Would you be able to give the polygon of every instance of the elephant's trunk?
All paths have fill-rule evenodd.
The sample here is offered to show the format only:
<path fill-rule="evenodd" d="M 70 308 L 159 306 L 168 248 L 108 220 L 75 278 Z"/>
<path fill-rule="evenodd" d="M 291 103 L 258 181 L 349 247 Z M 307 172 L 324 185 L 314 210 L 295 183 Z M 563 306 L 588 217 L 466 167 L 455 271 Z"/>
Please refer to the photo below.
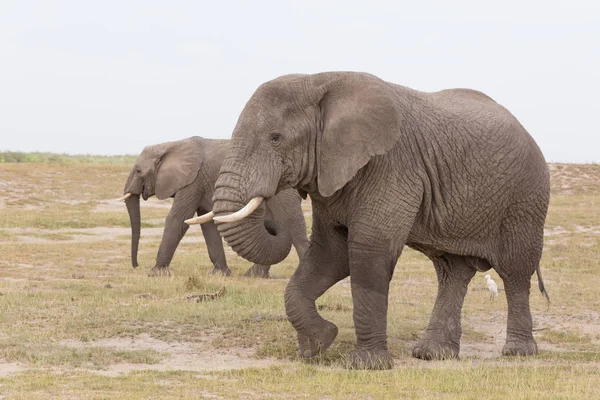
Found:
<path fill-rule="evenodd" d="M 265 206 L 263 204 L 252 213 L 239 221 L 218 223 L 217 227 L 221 235 L 229 245 L 238 255 L 251 262 L 262 265 L 272 265 L 280 262 L 290 253 L 292 242 L 290 232 L 277 222 L 270 220 L 265 220 Z M 220 175 L 214 197 L 213 210 L 216 216 L 228 215 L 243 208 L 245 204 L 239 201 L 243 196 L 235 189 L 228 185 L 222 185 L 228 178 Z"/>
<path fill-rule="evenodd" d="M 125 200 L 126 205 L 129 215 L 130 219 L 131 231 L 131 260 L 133 268 L 135 268 L 138 266 L 138 262 L 137 257 L 140 237 L 141 227 L 140 202 L 140 195 L 134 194 Z"/>

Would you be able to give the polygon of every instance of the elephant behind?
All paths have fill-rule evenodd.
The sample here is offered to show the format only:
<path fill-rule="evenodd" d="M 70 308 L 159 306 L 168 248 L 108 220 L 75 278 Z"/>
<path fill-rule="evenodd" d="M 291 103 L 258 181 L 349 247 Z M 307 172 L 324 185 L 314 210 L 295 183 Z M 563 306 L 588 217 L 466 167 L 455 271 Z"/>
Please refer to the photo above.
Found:
<path fill-rule="evenodd" d="M 199 137 L 191 137 L 187 139 L 148 146 L 142 151 L 131 171 L 124 188 L 124 197 L 130 218 L 132 234 L 131 245 L 131 260 L 134 268 L 138 266 L 137 256 L 141 229 L 140 196 L 145 200 L 154 195 L 159 199 L 174 198 L 172 207 L 165 221 L 165 226 L 155 265 L 150 272 L 150 276 L 170 274 L 169 266 L 178 245 L 189 227 L 184 221 L 194 216 L 194 213 L 203 214 L 212 209 L 212 198 L 219 171 L 228 150 L 229 140 L 218 140 Z M 264 208 L 263 222 L 271 231 L 279 233 L 274 237 L 288 254 L 293 243 L 299 257 L 303 256 L 308 246 L 305 222 L 301 206 L 302 199 L 296 190 L 286 190 L 269 200 Z M 230 275 L 231 272 L 227 265 L 222 240 L 214 224 L 210 222 L 201 226 L 210 258 L 214 268 L 212 272 Z M 255 264 L 246 272 L 246 276 L 268 277 L 270 265 Z"/>

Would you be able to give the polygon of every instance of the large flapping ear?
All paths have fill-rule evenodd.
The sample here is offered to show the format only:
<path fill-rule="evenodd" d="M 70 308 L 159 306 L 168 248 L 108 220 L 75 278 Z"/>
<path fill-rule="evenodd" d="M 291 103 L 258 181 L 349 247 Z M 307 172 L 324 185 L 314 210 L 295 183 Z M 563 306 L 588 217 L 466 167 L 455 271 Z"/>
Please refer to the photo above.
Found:
<path fill-rule="evenodd" d="M 204 159 L 204 150 L 201 137 L 193 137 L 183 140 L 165 143 L 158 151 L 155 194 L 158 199 L 165 199 L 174 195 L 177 191 L 193 182 L 197 175 Z"/>
<path fill-rule="evenodd" d="M 403 118 L 398 95 L 391 85 L 369 74 L 353 73 L 332 73 L 333 79 L 329 81 L 320 76 L 318 80 L 324 82 L 319 87 L 322 97 L 320 102 L 322 133 L 317 145 L 318 161 L 318 188 L 321 196 L 328 197 L 351 180 L 362 167 L 366 165 L 373 156 L 384 154 L 398 142 Z"/>

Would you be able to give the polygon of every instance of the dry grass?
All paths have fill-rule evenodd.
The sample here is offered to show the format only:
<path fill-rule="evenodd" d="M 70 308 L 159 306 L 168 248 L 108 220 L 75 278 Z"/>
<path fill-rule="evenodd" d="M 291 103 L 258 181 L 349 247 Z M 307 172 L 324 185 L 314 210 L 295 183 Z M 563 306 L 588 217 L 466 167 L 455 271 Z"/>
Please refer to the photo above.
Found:
<path fill-rule="evenodd" d="M 142 217 L 145 222 L 140 249 L 141 267 L 135 270 L 129 264 L 128 217 L 124 206 L 111 201 L 120 195 L 130 166 L 123 164 L 0 164 L 0 398 L 283 398 L 434 398 L 599 398 L 600 328 L 600 293 L 595 282 L 600 272 L 600 167 L 596 165 L 552 165 L 552 197 L 542 269 L 553 303 L 548 311 L 540 293 L 532 291 L 532 308 L 540 355 L 528 358 L 504 358 L 499 356 L 505 335 L 506 301 L 502 294 L 496 302 L 489 301 L 482 274 L 475 275 L 465 302 L 462 361 L 424 362 L 411 358 L 410 349 L 426 327 L 435 296 L 436 277 L 428 259 L 407 248 L 401 259 L 392 282 L 388 330 L 390 350 L 396 359 L 396 369 L 383 372 L 347 371 L 339 366 L 355 342 L 349 281 L 341 281 L 317 301 L 322 314 L 340 327 L 340 334 L 327 354 L 310 364 L 297 359 L 294 330 L 284 317 L 283 290 L 298 261 L 294 254 L 271 271 L 274 280 L 247 279 L 242 276 L 249 264 L 226 249 L 233 276 L 228 278 L 208 275 L 211 267 L 199 229 L 191 228 L 172 261 L 173 278 L 147 278 L 146 273 L 153 264 L 167 207 L 156 201 L 142 203 Z M 198 303 L 187 302 L 184 296 L 194 293 L 212 293 L 224 286 L 228 293 L 220 300 Z M 310 203 L 305 203 L 305 213 L 310 213 Z"/>

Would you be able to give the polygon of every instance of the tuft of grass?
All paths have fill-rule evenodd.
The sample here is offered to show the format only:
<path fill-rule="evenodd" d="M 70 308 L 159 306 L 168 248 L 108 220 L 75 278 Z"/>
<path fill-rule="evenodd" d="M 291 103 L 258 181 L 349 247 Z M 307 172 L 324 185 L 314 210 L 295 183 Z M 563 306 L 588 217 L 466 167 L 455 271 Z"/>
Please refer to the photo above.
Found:
<path fill-rule="evenodd" d="M 596 351 L 557 351 L 541 350 L 536 358 L 543 360 L 547 360 L 553 362 L 565 364 L 570 364 L 581 365 L 587 363 L 595 363 L 600 362 L 600 350 Z"/>
<path fill-rule="evenodd" d="M 11 241 L 15 240 L 15 235 L 11 232 L 7 230 L 0 229 L 0 242 L 4 242 Z"/>
<path fill-rule="evenodd" d="M 40 238 L 42 239 L 58 241 L 68 240 L 72 240 L 73 236 L 68 234 L 62 233 L 39 233 L 35 234 L 30 234 L 27 236 Z"/>
<path fill-rule="evenodd" d="M 555 331 L 557 330 L 549 330 L 542 332 L 541 337 L 547 342 L 567 348 L 580 347 L 589 348 L 589 346 L 593 341 L 589 335 L 580 333 L 580 332 L 569 330 Z"/>
<path fill-rule="evenodd" d="M 201 283 L 199 278 L 195 276 L 190 276 L 186 281 L 184 286 L 186 291 L 191 291 L 197 289 L 201 287 Z"/>

